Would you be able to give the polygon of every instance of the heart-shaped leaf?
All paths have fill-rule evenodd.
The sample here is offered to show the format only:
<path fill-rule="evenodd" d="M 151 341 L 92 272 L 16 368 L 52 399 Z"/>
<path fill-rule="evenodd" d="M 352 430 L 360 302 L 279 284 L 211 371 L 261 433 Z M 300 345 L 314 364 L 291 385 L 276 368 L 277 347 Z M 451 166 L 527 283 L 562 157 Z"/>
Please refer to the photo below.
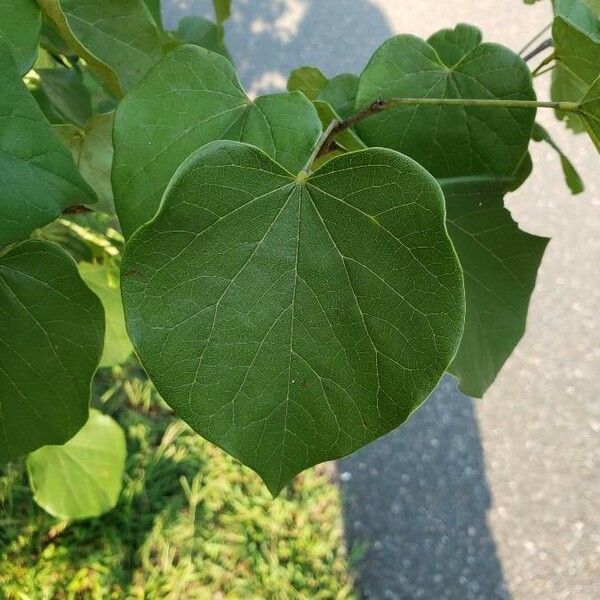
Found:
<path fill-rule="evenodd" d="M 113 136 L 115 147 L 112 178 L 116 210 L 126 237 L 154 216 L 169 181 L 182 161 L 204 144 L 219 139 L 241 140 L 259 147 L 292 172 L 298 172 L 306 162 L 321 132 L 320 120 L 311 102 L 299 92 L 263 96 L 253 102 L 247 97 L 230 62 L 221 56 L 196 46 L 183 46 L 167 55 L 121 103 L 116 112 Z"/>
<path fill-rule="evenodd" d="M 296 178 L 261 151 L 243 143 L 222 141 L 208 144 L 187 159 L 169 185 L 156 218 L 136 232 L 127 245 L 122 267 L 122 291 L 128 330 L 139 357 L 163 398 L 197 431 L 257 471 L 275 495 L 292 476 L 318 462 L 343 456 L 401 424 L 434 388 L 458 346 L 463 326 L 464 304 L 461 270 L 445 230 L 443 196 L 434 179 L 411 159 L 386 149 L 369 149 L 334 158 L 313 175 L 299 174 Z"/>
<path fill-rule="evenodd" d="M 450 371 L 459 377 L 461 389 L 470 395 L 481 396 L 493 380 L 523 334 L 530 295 L 547 240 L 522 232 L 501 204 L 504 194 L 518 185 L 528 174 L 527 150 L 536 111 L 527 109 L 413 106 L 387 110 L 358 124 L 358 134 L 371 145 L 387 146 L 406 153 L 420 162 L 437 177 L 446 197 L 449 233 L 465 271 L 467 317 L 462 341 Z M 444 30 L 433 35 L 427 43 L 412 36 L 398 36 L 387 41 L 376 52 L 360 77 L 357 105 L 360 109 L 378 99 L 397 97 L 535 99 L 528 68 L 522 60 L 508 49 L 494 44 L 480 44 L 481 36 L 476 28 L 460 24 L 455 30 Z M 495 232 L 506 233 L 504 245 Z M 522 254 L 520 262 L 511 258 Z"/>
<path fill-rule="evenodd" d="M 79 277 L 75 263 L 66 252 L 56 245 L 36 240 L 29 240 L 14 247 L 0 257 L 0 464 L 47 444 L 62 444 L 74 435 L 87 419 L 91 380 L 101 355 L 104 335 L 104 317 L 100 302 Z"/>
<path fill-rule="evenodd" d="M 64 519 L 82 519 L 100 516 L 113 508 L 117 503 L 121 489 L 126 457 L 126 444 L 124 432 L 112 418 L 95 410 L 90 410 L 89 419 L 81 430 L 64 445 L 48 445 L 29 455 L 27 459 L 27 467 L 30 485 L 33 492 L 35 502 L 53 516 Z"/>
<path fill-rule="evenodd" d="M 0 39 L 4 39 L 11 51 L 17 66 L 18 73 L 23 76 L 32 66 L 35 60 L 39 43 L 42 23 L 41 14 L 39 8 L 34 0 L 0 0 Z"/>
<path fill-rule="evenodd" d="M 163 37 L 143 0 L 38 0 L 41 8 L 73 50 L 98 72 L 112 92 L 119 97 L 136 84 L 146 72 L 152 66 L 161 58 Z"/>
<path fill-rule="evenodd" d="M 99 365 L 101 367 L 106 367 L 123 363 L 129 358 L 133 349 L 126 331 L 120 290 L 119 271 L 115 265 L 106 261 L 102 263 L 95 263 L 83 262 L 79 264 L 80 275 L 93 292 L 98 296 L 102 303 L 105 316 L 105 337 L 103 353 Z"/>
<path fill-rule="evenodd" d="M 0 42 L 0 86 L 2 90 L 0 97 L 0 247 L 28 236 L 33 230 L 55 220 L 66 207 L 75 204 L 91 203 L 95 201 L 94 193 L 77 172 L 70 152 L 60 141 L 20 78 L 11 55 L 6 47 Z"/>

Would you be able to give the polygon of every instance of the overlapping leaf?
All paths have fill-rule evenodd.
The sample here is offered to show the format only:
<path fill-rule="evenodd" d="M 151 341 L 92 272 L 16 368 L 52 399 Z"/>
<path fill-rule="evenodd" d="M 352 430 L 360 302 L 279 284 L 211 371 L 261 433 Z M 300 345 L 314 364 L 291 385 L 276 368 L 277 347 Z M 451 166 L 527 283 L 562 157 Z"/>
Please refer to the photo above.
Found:
<path fill-rule="evenodd" d="M 598 77 L 578 104 L 579 112 L 587 131 L 599 152 L 600 152 L 600 77 Z"/>
<path fill-rule="evenodd" d="M 141 78 L 162 56 L 162 35 L 143 0 L 48 0 L 38 0 L 42 9 L 72 49 L 100 74 L 115 95 L 120 96 L 136 84 Z"/>
<path fill-rule="evenodd" d="M 230 62 L 221 56 L 196 46 L 183 46 L 167 55 L 122 102 L 117 109 L 113 136 L 115 147 L 112 178 L 116 209 L 124 232 L 127 236 L 154 216 L 168 182 L 184 159 L 201 146 L 213 140 L 230 139 L 248 142 L 262 149 L 289 170 L 297 173 L 307 160 L 321 131 L 319 117 L 309 100 L 299 93 L 275 94 L 261 97 L 253 102 L 246 95 Z"/>
<path fill-rule="evenodd" d="M 185 44 L 190 44 L 197 45 L 217 53 L 232 61 L 231 56 L 224 42 L 224 32 L 222 26 L 200 16 L 192 16 L 183 18 L 179 21 L 177 30 L 175 33 L 176 38 Z"/>
<path fill-rule="evenodd" d="M 528 174 L 526 155 L 536 112 L 528 109 L 414 106 L 387 110 L 357 125 L 358 134 L 370 145 L 381 145 L 397 149 L 416 159 L 438 178 L 446 197 L 450 235 L 462 265 L 468 273 L 465 277 L 467 312 L 465 331 L 459 350 L 450 370 L 460 378 L 461 389 L 470 395 L 481 396 L 493 380 L 523 334 L 531 291 L 547 240 L 523 233 L 502 206 L 502 197 Z M 506 99 L 535 100 L 528 68 L 520 58 L 504 47 L 483 43 L 479 31 L 472 26 L 460 25 L 455 30 L 445 30 L 433 35 L 427 43 L 412 36 L 398 36 L 389 40 L 376 52 L 360 77 L 357 108 L 361 108 L 380 98 L 403 97 Z M 497 238 L 495 231 L 504 234 L 504 242 Z"/>
<path fill-rule="evenodd" d="M 0 38 L 9 46 L 16 64 L 19 75 L 24 75 L 32 66 L 35 60 L 40 37 L 42 23 L 41 14 L 35 0 L 0 0 Z"/>
<path fill-rule="evenodd" d="M 0 256 L 0 463 L 36 449 L 43 445 L 64 443 L 77 432 L 87 419 L 91 380 L 101 355 L 104 335 L 104 318 L 100 302 L 79 277 L 75 262 L 59 246 L 36 240 L 29 240 L 14 247 Z"/>
<path fill-rule="evenodd" d="M 65 208 L 74 204 L 95 202 L 93 192 L 78 173 L 68 149 L 62 144 L 22 82 L 16 69 L 12 56 L 0 42 L 0 85 L 2 92 L 0 99 L 0 247 L 28 236 L 34 229 L 43 226 L 58 217 Z"/>
<path fill-rule="evenodd" d="M 368 149 L 333 159 L 309 177 L 303 171 L 296 178 L 257 148 L 236 142 L 216 142 L 206 145 L 187 159 L 171 182 L 156 217 L 136 232 L 127 246 L 122 267 L 122 289 L 127 325 L 137 353 L 162 396 L 194 429 L 257 471 L 275 495 L 292 476 L 315 463 L 345 455 L 402 423 L 430 393 L 455 352 L 462 332 L 464 309 L 462 274 L 445 229 L 442 193 L 432 177 L 411 159 L 386 149 Z"/>
<path fill-rule="evenodd" d="M 29 455 L 27 459 L 27 466 L 30 484 L 36 503 L 53 516 L 65 519 L 81 519 L 99 516 L 112 509 L 116 505 L 121 488 L 126 456 L 126 442 L 123 430 L 112 418 L 95 410 L 91 410 L 88 421 L 80 431 L 64 445 L 52 445 L 46 446 Z"/>

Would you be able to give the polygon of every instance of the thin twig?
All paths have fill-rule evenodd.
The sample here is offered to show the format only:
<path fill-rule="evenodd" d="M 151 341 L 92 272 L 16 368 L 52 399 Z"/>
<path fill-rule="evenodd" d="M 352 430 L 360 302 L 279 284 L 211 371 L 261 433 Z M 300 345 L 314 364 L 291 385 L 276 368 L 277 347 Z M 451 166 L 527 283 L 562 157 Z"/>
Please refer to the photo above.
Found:
<path fill-rule="evenodd" d="M 550 38 L 545 40 L 541 43 L 525 56 L 522 58 L 526 62 L 533 58 L 548 48 L 553 47 L 553 40 Z"/>
<path fill-rule="evenodd" d="M 532 38 L 519 52 L 519 55 L 523 55 L 524 52 L 548 31 L 551 29 L 552 25 L 553 24 L 549 24 Z"/>

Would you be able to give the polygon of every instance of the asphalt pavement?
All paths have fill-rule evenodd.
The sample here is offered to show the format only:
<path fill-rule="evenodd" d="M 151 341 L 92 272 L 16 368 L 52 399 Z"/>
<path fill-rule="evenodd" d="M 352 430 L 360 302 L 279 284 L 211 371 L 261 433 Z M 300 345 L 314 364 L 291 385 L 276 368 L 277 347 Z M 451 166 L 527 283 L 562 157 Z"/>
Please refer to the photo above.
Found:
<path fill-rule="evenodd" d="M 346 531 L 350 546 L 365 552 L 358 568 L 357 587 L 366 599 L 446 599 L 596 600 L 600 595 L 600 158 L 585 136 L 572 137 L 548 110 L 538 116 L 575 163 L 586 183 L 586 192 L 573 198 L 564 184 L 556 154 L 540 143 L 532 148 L 535 170 L 524 186 L 508 198 L 508 205 L 522 229 L 552 238 L 540 270 L 525 337 L 483 400 L 473 402 L 457 391 L 452 379 L 446 377 L 429 401 L 404 426 L 341 462 L 338 467 L 344 496 Z M 409 32 L 423 37 L 461 21 L 479 25 L 486 40 L 502 43 L 517 50 L 551 21 L 549 0 L 527 7 L 519 0 L 421 0 L 233 0 L 233 17 L 227 24 L 227 40 L 246 88 L 254 95 L 283 89 L 290 69 L 307 63 L 320 67 L 329 77 L 345 71 L 359 72 L 372 52 L 391 34 Z M 173 27 L 182 15 L 211 13 L 209 0 L 163 0 L 166 24 Z M 547 98 L 549 81 L 545 75 L 536 80 L 539 98 Z"/>

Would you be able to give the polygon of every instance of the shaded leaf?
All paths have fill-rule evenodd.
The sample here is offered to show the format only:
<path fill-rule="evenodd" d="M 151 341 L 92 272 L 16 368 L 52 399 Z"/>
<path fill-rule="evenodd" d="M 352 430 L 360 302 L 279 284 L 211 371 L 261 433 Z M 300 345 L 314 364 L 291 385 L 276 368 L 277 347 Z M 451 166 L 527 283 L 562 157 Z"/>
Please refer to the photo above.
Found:
<path fill-rule="evenodd" d="M 584 186 L 580 176 L 569 159 L 556 144 L 548 132 L 540 125 L 537 122 L 534 127 L 532 139 L 539 142 L 544 141 L 550 145 L 557 153 L 559 157 L 566 182 L 573 195 L 581 193 L 584 189 Z"/>
<path fill-rule="evenodd" d="M 551 89 L 551 99 L 555 101 L 578 101 L 585 93 L 587 88 L 585 84 L 563 67 L 561 63 L 557 62 L 552 70 Z M 582 133 L 585 128 L 579 116 L 573 112 L 555 111 L 555 114 L 558 119 L 564 121 L 568 128 L 575 133 Z"/>
<path fill-rule="evenodd" d="M 46 224 L 58 217 L 67 206 L 90 203 L 95 201 L 93 192 L 78 173 L 68 150 L 60 141 L 20 78 L 11 55 L 0 42 L 0 87 L 2 91 L 0 98 L 0 247 L 28 236 L 33 230 Z"/>
<path fill-rule="evenodd" d="M 157 26 L 162 29 L 163 25 L 162 21 L 161 6 L 161 0 L 144 0 L 145 3 Z"/>
<path fill-rule="evenodd" d="M 213 0 L 213 5 L 217 22 L 217 23 L 221 24 L 229 18 L 231 14 L 231 0 Z"/>
<path fill-rule="evenodd" d="M 600 78 L 599 76 L 578 104 L 580 116 L 588 133 L 600 153 Z"/>
<path fill-rule="evenodd" d="M 319 92 L 316 99 L 327 103 L 331 106 L 340 117 L 344 119 L 355 113 L 355 106 L 358 87 L 358 76 L 346 73 L 337 76 L 327 82 Z"/>
<path fill-rule="evenodd" d="M 507 183 L 492 179 L 457 179 L 439 180 L 446 199 L 448 231 L 460 260 L 464 275 L 467 308 L 464 332 L 459 349 L 449 371 L 460 379 L 460 387 L 465 393 L 474 397 L 481 397 L 494 380 L 524 333 L 531 294 L 534 288 L 537 274 L 548 240 L 522 231 L 502 203 Z"/>
<path fill-rule="evenodd" d="M 41 14 L 35 0 L 0 0 L 0 39 L 8 45 L 15 61 L 19 75 L 23 75 L 30 70 L 35 61 L 39 43 L 42 23 Z"/>
<path fill-rule="evenodd" d="M 335 138 L 336 143 L 347 151 L 351 151 L 363 149 L 367 146 L 360 139 L 353 128 L 348 128 L 339 133 Z M 322 123 L 324 130 L 332 121 L 336 120 L 339 121 L 341 118 L 328 103 L 320 101 L 315 101 L 314 104 Z"/>
<path fill-rule="evenodd" d="M 36 240 L 28 240 L 12 248 L 0 257 L 0 464 L 47 444 L 62 444 L 77 432 L 87 419 L 91 380 L 101 355 L 104 335 L 104 319 L 100 302 L 81 280 L 75 263 L 67 253 L 56 245 Z"/>
<path fill-rule="evenodd" d="M 292 70 L 288 79 L 287 86 L 288 91 L 299 91 L 303 93 L 311 100 L 315 100 L 323 87 L 327 84 L 328 80 L 322 72 L 318 68 L 309 66 L 304 66 L 299 68 Z"/>
<path fill-rule="evenodd" d="M 346 455 L 401 424 L 432 390 L 457 349 L 462 329 L 464 302 L 461 271 L 445 229 L 442 192 L 431 176 L 411 159 L 386 149 L 369 149 L 332 159 L 309 178 L 303 171 L 296 178 L 255 147 L 235 142 L 215 142 L 202 147 L 185 161 L 170 184 L 156 218 L 135 233 L 126 248 L 122 269 L 122 291 L 128 330 L 141 360 L 163 398 L 197 431 L 258 472 L 274 495 L 298 472 L 316 463 Z"/>
<path fill-rule="evenodd" d="M 111 214 L 115 214 L 111 182 L 111 172 L 113 155 L 112 132 L 114 113 L 94 115 L 86 124 L 82 130 L 70 125 L 57 125 L 55 130 L 65 145 L 70 148 L 75 162 L 80 173 L 97 194 L 99 200 L 94 209 Z"/>
<path fill-rule="evenodd" d="M 112 0 L 38 0 L 41 8 L 76 54 L 83 58 L 102 77 L 113 94 L 120 96 L 138 82 L 148 69 L 162 57 L 162 35 L 142 0 L 120 0 L 116 2 Z"/>
<path fill-rule="evenodd" d="M 179 21 L 178 28 L 175 34 L 178 40 L 186 44 L 191 44 L 199 46 L 220 54 L 232 62 L 231 56 L 224 42 L 224 34 L 222 26 L 218 25 L 207 19 L 197 16 L 183 18 Z"/>
<path fill-rule="evenodd" d="M 51 103 L 54 110 L 60 115 L 63 120 L 69 121 L 78 126 L 83 126 L 92 115 L 91 94 L 85 86 L 81 74 L 73 69 L 57 68 L 55 69 L 40 69 L 36 71 L 40 79 L 42 89 Z"/>
<path fill-rule="evenodd" d="M 105 331 L 104 350 L 99 366 L 106 367 L 123 363 L 130 357 L 133 348 L 126 331 L 120 290 L 119 271 L 117 267 L 108 260 L 103 263 L 91 263 L 83 262 L 79 264 L 80 273 L 83 279 L 90 288 L 100 299 L 104 308 L 105 320 Z"/>
<path fill-rule="evenodd" d="M 115 148 L 112 179 L 116 210 L 126 237 L 153 217 L 169 181 L 182 161 L 203 144 L 219 139 L 232 139 L 250 143 L 262 149 L 292 172 L 298 172 L 306 162 L 321 132 L 320 120 L 311 102 L 298 92 L 267 95 L 251 101 L 243 90 L 231 63 L 221 56 L 196 46 L 183 46 L 167 55 L 121 103 L 116 112 L 113 136 Z"/>
<path fill-rule="evenodd" d="M 126 457 L 126 442 L 124 433 L 118 423 L 109 416 L 92 409 L 85 425 L 73 438 L 63 445 L 48 445 L 29 455 L 27 459 L 27 466 L 29 481 L 36 503 L 53 516 L 63 519 L 82 519 L 100 516 L 116 506 L 121 489 Z"/>

